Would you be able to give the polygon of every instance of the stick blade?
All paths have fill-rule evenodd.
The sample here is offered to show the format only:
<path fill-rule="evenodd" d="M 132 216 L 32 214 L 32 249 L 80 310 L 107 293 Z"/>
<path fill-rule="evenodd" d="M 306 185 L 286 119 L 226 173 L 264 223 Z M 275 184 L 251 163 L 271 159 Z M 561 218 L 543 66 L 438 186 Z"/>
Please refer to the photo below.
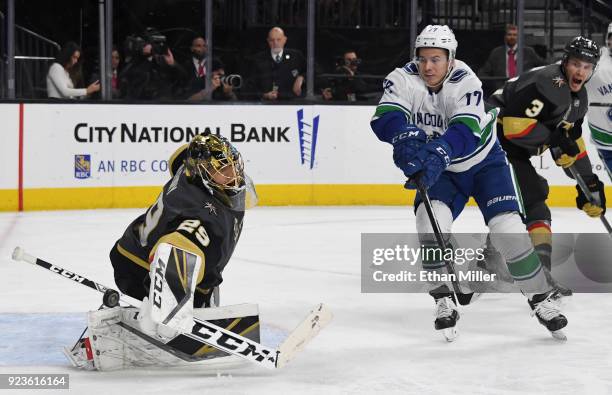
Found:
<path fill-rule="evenodd" d="M 299 353 L 331 320 L 333 316 L 330 310 L 326 306 L 321 303 L 314 308 L 307 316 L 291 333 L 283 342 L 278 349 L 277 368 L 283 367 Z"/>
<path fill-rule="evenodd" d="M 16 246 L 12 254 L 12 259 L 16 261 L 20 261 L 23 260 L 24 252 L 23 248 Z"/>

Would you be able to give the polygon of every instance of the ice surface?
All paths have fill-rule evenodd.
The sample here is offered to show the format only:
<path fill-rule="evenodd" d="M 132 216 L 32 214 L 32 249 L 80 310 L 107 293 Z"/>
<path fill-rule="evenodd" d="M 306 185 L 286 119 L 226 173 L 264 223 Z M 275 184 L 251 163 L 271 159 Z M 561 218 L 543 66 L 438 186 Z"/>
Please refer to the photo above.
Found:
<path fill-rule="evenodd" d="M 281 333 L 291 330 L 318 301 L 327 303 L 335 315 L 333 322 L 286 369 L 270 372 L 254 366 L 205 370 L 200 367 L 136 370 L 109 373 L 87 372 L 74 369 L 60 357 L 60 348 L 73 342 L 82 330 L 86 311 L 99 307 L 100 294 L 69 282 L 36 267 L 9 259 L 14 246 L 20 245 L 30 253 L 112 286 L 113 276 L 107 253 L 130 221 L 144 210 L 109 210 L 0 213 L 0 373 L 70 373 L 70 392 L 93 394 L 123 393 L 172 394 L 283 394 L 287 393 L 346 394 L 519 394 L 539 393 L 572 394 L 612 394 L 612 346 L 609 341 L 612 327 L 612 297 L 607 294 L 577 294 L 566 309 L 569 320 L 567 343 L 557 343 L 531 315 L 522 295 L 486 295 L 475 304 L 462 310 L 459 339 L 450 345 L 433 328 L 433 304 L 429 296 L 413 294 L 360 294 L 360 236 L 362 232 L 414 232 L 414 216 L 410 207 L 327 207 L 323 208 L 257 208 L 247 213 L 243 234 L 233 257 L 225 272 L 221 303 L 258 302 L 264 326 L 264 342 L 274 345 Z M 554 232 L 604 232 L 602 225 L 575 209 L 554 209 Z M 455 232 L 486 232 L 480 215 L 475 208 L 467 208 L 455 225 Z"/>

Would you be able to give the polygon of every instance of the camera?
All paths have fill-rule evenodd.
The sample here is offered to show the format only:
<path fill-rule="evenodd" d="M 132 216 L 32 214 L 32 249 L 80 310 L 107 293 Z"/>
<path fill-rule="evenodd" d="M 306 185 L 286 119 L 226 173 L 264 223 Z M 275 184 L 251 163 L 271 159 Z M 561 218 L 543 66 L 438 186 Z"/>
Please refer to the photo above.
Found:
<path fill-rule="evenodd" d="M 151 44 L 152 48 L 151 55 L 164 55 L 167 53 L 168 49 L 166 36 L 162 35 L 155 28 L 148 28 L 143 32 L 142 36 L 135 35 L 131 35 L 126 38 L 124 47 L 126 56 L 137 58 L 143 56 L 143 49 L 147 44 Z"/>
<path fill-rule="evenodd" d="M 362 59 L 358 58 L 352 60 L 347 62 L 344 58 L 343 56 L 336 56 L 334 59 L 336 69 L 337 68 L 347 66 L 358 66 L 362 63 Z"/>
<path fill-rule="evenodd" d="M 145 45 L 146 45 L 146 41 L 141 37 L 135 35 L 131 35 L 126 37 L 124 45 L 124 50 L 126 58 L 137 58 L 142 56 L 142 52 Z"/>
<path fill-rule="evenodd" d="M 232 87 L 237 89 L 241 87 L 242 85 L 242 78 L 240 75 L 236 74 L 229 74 L 231 75 L 226 75 L 220 76 L 220 80 L 222 84 L 226 84 L 232 86 Z"/>
<path fill-rule="evenodd" d="M 144 38 L 146 42 L 152 46 L 152 55 L 166 55 L 168 50 L 167 42 L 167 38 L 156 30 L 152 28 L 147 28 L 144 33 Z"/>

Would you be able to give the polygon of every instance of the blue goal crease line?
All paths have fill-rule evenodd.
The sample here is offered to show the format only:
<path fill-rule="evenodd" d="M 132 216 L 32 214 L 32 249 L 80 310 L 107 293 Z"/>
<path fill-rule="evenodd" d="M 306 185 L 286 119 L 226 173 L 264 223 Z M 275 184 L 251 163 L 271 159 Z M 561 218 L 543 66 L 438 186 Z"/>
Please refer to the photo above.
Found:
<path fill-rule="evenodd" d="M 70 365 L 61 351 L 63 347 L 74 344 L 85 327 L 87 320 L 87 313 L 0 313 L 0 357 L 0 366 L 23 365 Z"/>

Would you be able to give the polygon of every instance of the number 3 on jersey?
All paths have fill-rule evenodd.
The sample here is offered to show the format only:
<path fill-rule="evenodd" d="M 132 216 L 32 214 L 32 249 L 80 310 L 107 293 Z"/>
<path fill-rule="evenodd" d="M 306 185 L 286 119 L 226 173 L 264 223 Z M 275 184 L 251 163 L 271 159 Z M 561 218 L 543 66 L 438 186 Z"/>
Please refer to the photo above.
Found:
<path fill-rule="evenodd" d="M 543 102 L 537 99 L 535 99 L 531 102 L 531 106 L 526 109 L 525 113 L 527 116 L 532 118 L 537 116 L 540 113 L 544 106 Z"/>

